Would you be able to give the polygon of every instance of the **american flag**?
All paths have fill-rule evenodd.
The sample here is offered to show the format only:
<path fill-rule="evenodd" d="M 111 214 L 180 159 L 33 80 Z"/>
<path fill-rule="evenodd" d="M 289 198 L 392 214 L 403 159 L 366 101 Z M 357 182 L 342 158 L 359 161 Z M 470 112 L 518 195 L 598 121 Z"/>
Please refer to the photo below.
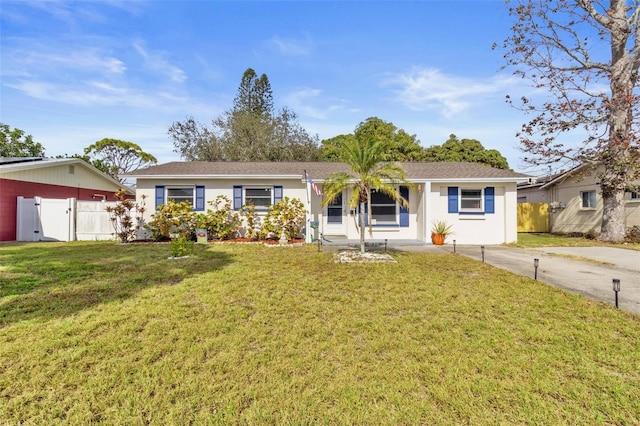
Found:
<path fill-rule="evenodd" d="M 311 176 L 307 175 L 307 180 L 310 185 L 313 189 L 317 196 L 322 196 L 322 192 L 320 188 L 316 185 L 310 177 Z"/>

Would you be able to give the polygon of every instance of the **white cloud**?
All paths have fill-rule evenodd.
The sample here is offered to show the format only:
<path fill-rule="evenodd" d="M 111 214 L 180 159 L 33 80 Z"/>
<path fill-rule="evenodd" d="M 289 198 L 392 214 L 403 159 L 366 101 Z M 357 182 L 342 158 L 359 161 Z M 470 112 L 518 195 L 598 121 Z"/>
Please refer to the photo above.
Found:
<path fill-rule="evenodd" d="M 302 87 L 285 95 L 283 99 L 285 104 L 301 116 L 322 120 L 327 119 L 330 114 L 343 111 L 354 112 L 358 111 L 355 109 L 346 109 L 347 101 L 333 98 L 326 98 L 322 96 L 323 94 L 322 90 L 308 87 Z"/>
<path fill-rule="evenodd" d="M 78 81 L 73 85 L 49 82 L 38 80 L 19 80 L 13 83 L 5 83 L 6 86 L 22 92 L 27 96 L 42 100 L 82 106 L 94 106 L 103 105 L 107 106 L 124 105 L 143 107 L 151 107 L 156 104 L 162 104 L 150 97 L 121 86 L 115 86 L 102 81 Z"/>
<path fill-rule="evenodd" d="M 187 78 L 186 72 L 168 62 L 165 58 L 166 54 L 158 51 L 150 51 L 146 49 L 141 41 L 136 41 L 132 44 L 136 51 L 145 61 L 145 65 L 150 69 L 165 75 L 172 81 L 176 83 L 183 83 Z"/>
<path fill-rule="evenodd" d="M 16 40 L 14 48 L 4 47 L 3 58 L 2 75 L 30 75 L 40 72 L 52 77 L 53 71 L 59 71 L 63 76 L 72 70 L 74 74 L 81 73 L 124 74 L 127 68 L 121 60 L 96 48 L 80 46 L 67 46 L 63 49 L 45 42 L 38 42 L 26 39 Z"/>
<path fill-rule="evenodd" d="M 310 103 L 318 98 L 322 92 L 320 89 L 302 88 L 288 94 L 284 98 L 285 104 L 298 114 L 318 119 L 324 119 L 327 115 L 319 109 L 311 105 Z"/>
<path fill-rule="evenodd" d="M 45 0 L 46 1 L 30 0 L 32 1 L 17 2 L 21 7 L 24 6 L 46 13 L 54 19 L 65 23 L 70 26 L 75 26 L 82 22 L 103 23 L 108 21 L 109 17 L 109 12 L 101 7 L 105 6 L 121 10 L 132 15 L 136 15 L 141 13 L 145 6 L 144 2 L 105 0 L 96 3 L 86 1 L 76 2 Z M 2 11 L 3 16 L 17 17 L 15 19 L 24 19 L 19 17 L 18 12 L 12 12 L 7 6 Z"/>
<path fill-rule="evenodd" d="M 279 36 L 274 36 L 269 40 L 269 44 L 274 47 L 283 55 L 288 56 L 309 56 L 311 52 L 311 44 L 309 39 L 307 38 L 303 40 L 286 39 Z"/>
<path fill-rule="evenodd" d="M 12 45 L 4 47 L 2 54 L 3 65 L 1 71 L 3 86 L 17 90 L 32 98 L 80 106 L 126 106 L 142 108 L 163 109 L 187 103 L 186 96 L 182 91 L 182 86 L 176 86 L 186 80 L 186 74 L 180 69 L 170 64 L 161 53 L 145 50 L 141 42 L 134 44 L 134 49 L 142 59 L 142 64 L 136 58 L 125 60 L 111 54 L 106 48 L 90 47 L 71 43 L 64 45 L 55 41 L 25 39 L 14 39 Z M 121 58 L 127 58 L 128 52 L 120 50 Z M 141 67 L 147 70 L 141 71 Z"/>
<path fill-rule="evenodd" d="M 493 98 L 504 95 L 506 89 L 513 85 L 514 78 L 501 76 L 484 80 L 450 75 L 446 75 L 436 68 L 413 68 L 408 72 L 385 79 L 381 84 L 385 86 L 396 86 L 396 101 L 402 104 L 409 109 L 417 111 L 431 110 L 435 109 L 440 111 L 443 116 L 450 117 L 479 103 L 484 102 L 488 98 Z"/>

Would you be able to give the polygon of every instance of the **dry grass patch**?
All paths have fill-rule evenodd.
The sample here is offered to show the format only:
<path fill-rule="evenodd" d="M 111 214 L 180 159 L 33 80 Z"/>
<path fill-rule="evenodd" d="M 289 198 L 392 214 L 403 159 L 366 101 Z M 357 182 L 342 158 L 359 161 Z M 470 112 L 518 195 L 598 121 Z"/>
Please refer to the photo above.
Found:
<path fill-rule="evenodd" d="M 393 253 L 398 263 L 364 264 L 335 264 L 332 253 L 319 253 L 314 245 L 276 250 L 257 245 L 199 246 L 193 257 L 167 261 L 168 246 L 149 245 L 119 246 L 109 243 L 0 245 L 0 390 L 0 422 L 44 424 L 60 423 L 77 424 L 310 424 L 636 424 L 640 422 L 640 321 L 632 315 L 461 256 L 446 254 Z"/>

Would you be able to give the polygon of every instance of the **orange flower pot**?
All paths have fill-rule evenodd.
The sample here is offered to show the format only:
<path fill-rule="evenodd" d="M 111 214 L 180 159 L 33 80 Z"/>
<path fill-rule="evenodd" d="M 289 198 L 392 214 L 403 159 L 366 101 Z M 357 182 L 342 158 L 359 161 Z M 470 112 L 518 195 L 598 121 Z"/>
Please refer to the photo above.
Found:
<path fill-rule="evenodd" d="M 431 236 L 432 243 L 435 245 L 443 245 L 445 241 L 446 235 L 442 234 L 440 234 L 432 233 Z"/>

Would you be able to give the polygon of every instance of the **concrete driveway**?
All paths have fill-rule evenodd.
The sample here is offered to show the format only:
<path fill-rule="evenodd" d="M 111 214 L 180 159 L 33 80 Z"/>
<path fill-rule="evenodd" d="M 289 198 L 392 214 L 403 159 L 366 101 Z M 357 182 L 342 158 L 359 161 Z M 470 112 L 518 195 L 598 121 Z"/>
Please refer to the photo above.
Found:
<path fill-rule="evenodd" d="M 618 295 L 620 308 L 640 315 L 640 251 L 606 247 L 544 247 L 533 249 L 523 249 L 500 246 L 485 246 L 485 262 L 520 275 L 534 278 L 534 258 L 540 259 L 537 274 L 538 280 L 572 292 L 582 294 L 592 299 L 615 305 L 615 295 L 612 284 L 613 278 L 621 280 L 621 289 Z M 480 246 L 459 246 L 455 247 L 457 253 L 480 260 L 482 256 Z M 443 251 L 453 252 L 453 246 L 448 245 L 439 247 Z"/>
<path fill-rule="evenodd" d="M 499 268 L 504 269 L 519 275 L 534 278 L 534 259 L 539 258 L 537 279 L 550 285 L 583 295 L 592 299 L 614 305 L 615 299 L 612 283 L 613 278 L 621 280 L 621 289 L 618 295 L 619 308 L 640 315 L 640 251 L 619 248 L 603 247 L 543 247 L 532 249 L 522 249 L 503 246 L 487 245 L 485 249 L 485 262 Z M 418 241 L 389 240 L 389 250 L 431 253 L 454 252 L 453 244 L 437 246 Z M 480 246 L 456 245 L 456 253 L 479 260 L 483 259 Z M 355 249 L 359 241 L 345 240 L 341 243 L 333 242 L 322 247 L 327 250 Z M 381 249 L 384 245 L 376 247 Z"/>

